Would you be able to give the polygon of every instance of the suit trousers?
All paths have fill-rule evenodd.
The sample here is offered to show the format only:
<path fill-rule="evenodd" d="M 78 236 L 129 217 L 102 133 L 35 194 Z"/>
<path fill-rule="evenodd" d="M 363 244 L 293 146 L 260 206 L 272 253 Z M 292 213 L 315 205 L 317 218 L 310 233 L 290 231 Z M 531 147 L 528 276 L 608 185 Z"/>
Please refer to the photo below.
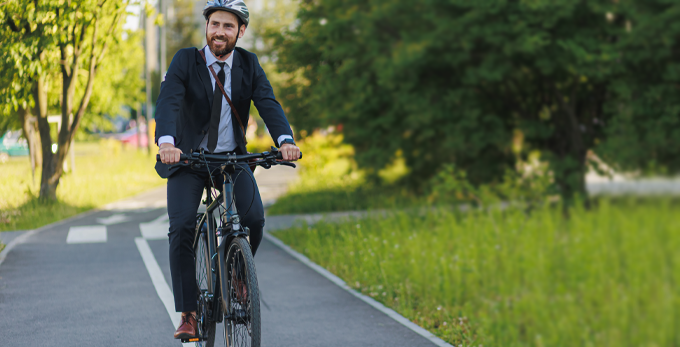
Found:
<path fill-rule="evenodd" d="M 197 309 L 197 298 L 198 290 L 196 282 L 196 274 L 193 244 L 196 222 L 196 216 L 204 188 L 209 175 L 206 169 L 196 170 L 184 166 L 168 178 L 167 187 L 167 201 L 169 220 L 169 253 L 173 292 L 175 301 L 175 308 L 177 312 L 189 312 Z M 257 185 L 250 169 L 245 164 L 243 168 L 238 168 L 231 176 L 234 183 L 234 195 L 236 207 L 242 224 L 250 229 L 250 240 L 253 256 L 262 240 L 264 223 L 264 211 L 259 191 Z M 223 178 L 219 170 L 211 170 L 215 186 L 222 187 Z"/>

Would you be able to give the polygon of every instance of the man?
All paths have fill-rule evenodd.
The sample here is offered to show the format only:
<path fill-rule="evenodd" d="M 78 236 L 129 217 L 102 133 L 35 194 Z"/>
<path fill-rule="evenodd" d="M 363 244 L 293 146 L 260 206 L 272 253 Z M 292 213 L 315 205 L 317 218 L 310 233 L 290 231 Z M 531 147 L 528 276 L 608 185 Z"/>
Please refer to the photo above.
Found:
<path fill-rule="evenodd" d="M 270 84 L 255 55 L 236 46 L 237 40 L 243 36 L 249 21 L 247 6 L 240 0 L 210 0 L 204 8 L 207 46 L 202 49 L 205 59 L 197 48 L 180 49 L 174 57 L 162 84 L 156 110 L 156 138 L 162 163 L 155 165 L 160 177 L 168 178 L 167 191 L 169 222 L 170 261 L 175 308 L 183 315 L 174 337 L 178 339 L 187 339 L 197 335 L 195 312 L 197 308 L 197 290 L 193 249 L 192 245 L 196 214 L 208 172 L 184 167 L 171 169 L 168 164 L 178 163 L 180 154 L 201 148 L 210 153 L 247 153 L 244 132 L 247 125 L 250 106 L 253 101 L 286 161 L 299 160 L 300 152 L 293 140 L 292 131 L 280 105 L 275 98 Z M 238 174 L 250 168 L 241 168 L 234 174 L 236 205 L 243 224 L 251 229 L 250 242 L 254 255 L 262 239 L 264 220 L 263 206 L 257 186 L 251 183 L 252 173 Z M 208 67 L 212 67 L 234 106 L 235 113 L 224 96 Z"/>

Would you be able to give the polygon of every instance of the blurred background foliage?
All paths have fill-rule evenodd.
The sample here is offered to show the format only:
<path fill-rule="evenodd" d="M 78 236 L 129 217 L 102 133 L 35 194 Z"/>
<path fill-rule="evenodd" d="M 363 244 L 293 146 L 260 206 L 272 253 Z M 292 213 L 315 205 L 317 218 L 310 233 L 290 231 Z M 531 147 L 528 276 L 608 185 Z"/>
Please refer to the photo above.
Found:
<path fill-rule="evenodd" d="M 106 130 L 111 130 L 111 124 L 105 116 L 114 116 L 119 114 L 130 115 L 129 109 L 138 109 L 140 104 L 145 101 L 145 87 L 143 78 L 144 72 L 144 65 L 139 63 L 144 54 L 142 43 L 144 33 L 140 31 L 126 31 L 124 36 L 109 54 L 108 58 L 100 64 L 97 79 L 97 87 L 94 91 L 88 107 L 88 113 L 90 117 L 84 118 L 82 125 L 84 129 L 89 131 Z"/>
<path fill-rule="evenodd" d="M 564 345 L 611 346 L 678 346 L 678 313 L 677 199 L 598 199 L 588 211 L 578 201 L 586 198 L 586 172 L 672 175 L 680 171 L 680 2 L 673 0 L 438 0 L 409 1 L 308 0 L 252 1 L 252 22 L 240 44 L 257 54 L 287 115 L 304 155 L 298 181 L 268 209 L 268 215 L 376 209 L 382 210 L 366 219 L 294 227 L 275 235 L 343 279 L 353 288 L 386 304 L 450 343 L 467 346 L 541 346 Z M 153 170 L 153 160 L 144 153 L 111 140 L 74 143 L 78 170 L 65 173 L 56 203 L 39 202 L 35 179 L 29 182 L 29 165 L 22 159 L 11 158 L 0 171 L 0 230 L 32 229 L 164 183 Z M 62 113 L 63 81 L 57 42 L 64 39 L 64 23 L 54 22 L 57 8 L 77 13 L 81 22 L 97 13 L 110 22 L 111 12 L 101 13 L 94 0 L 42 1 L 9 0 L 0 6 L 0 130 L 34 127 L 24 121 L 35 113 L 32 87 L 38 74 L 46 80 L 48 114 Z M 162 73 L 151 71 L 151 90 L 145 91 L 143 33 L 115 27 L 109 49 L 101 61 L 80 129 L 107 129 L 110 115 L 139 116 L 146 91 L 156 100 Z M 167 18 L 167 62 L 180 48 L 203 45 L 205 21 L 197 13 L 197 2 L 174 0 Z M 273 144 L 254 106 L 248 131 L 249 151 L 265 151 Z M 88 74 L 81 73 L 75 83 L 76 101 L 84 95 Z M 574 216 L 567 219 L 547 202 L 557 202 Z M 9 18 L 26 21 L 30 30 L 9 24 Z M 107 0 L 116 9 L 137 1 Z"/>
<path fill-rule="evenodd" d="M 369 185 L 380 191 L 402 191 L 419 200 L 443 200 L 444 176 L 467 181 L 470 189 L 498 191 L 512 182 L 539 182 L 543 196 L 560 196 L 568 200 L 586 196 L 584 175 L 590 170 L 672 175 L 680 170 L 680 95 L 680 4 L 671 0 L 523 1 L 488 0 L 473 2 L 464 0 L 388 1 L 286 0 L 253 5 L 252 22 L 240 44 L 257 53 L 292 124 L 299 142 L 319 143 L 319 132 L 338 135 L 323 141 L 351 147 L 349 174 L 358 181 L 342 187 L 334 183 L 336 190 L 359 191 Z M 108 115 L 121 114 L 125 117 L 139 115 L 144 97 L 142 31 L 127 31 L 114 37 L 107 54 L 97 68 L 99 72 L 80 130 L 109 129 Z M 35 60 L 36 48 L 58 38 L 56 30 L 27 46 L 8 25 L 4 28 L 2 58 L 0 130 L 21 127 L 21 112 L 31 112 L 34 102 L 29 86 L 31 73 L 43 69 L 48 79 L 48 112 L 60 113 L 62 90 L 55 51 Z M 165 22 L 168 29 L 168 62 L 179 48 L 203 45 L 204 21 L 197 16 L 196 3 L 185 0 L 174 0 Z M 252 150 L 265 150 L 272 144 L 255 107 L 251 110 L 259 129 L 248 136 Z M 7 2 L 0 20 L 24 18 L 15 12 L 19 2 Z M 157 97 L 161 72 L 152 72 L 152 101 Z M 79 73 L 75 94 L 81 97 L 88 75 Z M 47 14 L 36 22 L 52 23 Z M 309 174 L 321 174 L 310 165 Z M 43 6 L 60 7 L 57 1 Z M 456 194 L 472 199 L 473 194 Z"/>
<path fill-rule="evenodd" d="M 291 120 L 301 135 L 332 125 L 341 130 L 345 142 L 354 146 L 356 163 L 371 177 L 394 162 L 397 152 L 402 154 L 409 171 L 404 180 L 420 190 L 447 163 L 454 163 L 474 185 L 501 181 L 508 169 L 515 170 L 536 150 L 549 165 L 553 180 L 550 190 L 568 200 L 586 195 L 584 178 L 593 157 L 598 157 L 616 169 L 660 173 L 676 173 L 680 167 L 680 20 L 680 2 L 667 0 L 533 1 L 511 1 L 497 0 L 358 1 L 320 0 L 300 2 L 297 17 L 288 30 L 279 26 L 265 30 L 265 42 L 271 42 L 271 55 L 287 80 L 279 85 L 279 94 Z"/>

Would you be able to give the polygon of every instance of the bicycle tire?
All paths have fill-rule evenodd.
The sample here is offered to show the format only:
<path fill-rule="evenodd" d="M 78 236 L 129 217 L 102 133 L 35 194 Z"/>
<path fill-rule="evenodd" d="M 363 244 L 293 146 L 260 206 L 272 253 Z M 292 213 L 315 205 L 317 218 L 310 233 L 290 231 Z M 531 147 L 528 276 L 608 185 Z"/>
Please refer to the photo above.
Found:
<path fill-rule="evenodd" d="M 260 297 L 254 260 L 249 242 L 242 237 L 237 237 L 230 242 L 225 261 L 227 278 L 228 298 L 224 299 L 227 309 L 224 322 L 225 345 L 229 347 L 260 347 L 261 335 Z M 238 295 L 243 294 L 242 290 L 245 286 L 246 295 Z"/>
<path fill-rule="evenodd" d="M 215 297 L 212 292 L 213 275 L 206 232 L 208 231 L 207 224 L 203 224 L 203 215 L 198 215 L 197 220 L 196 232 L 197 237 L 194 243 L 194 251 L 196 271 L 196 279 L 198 291 L 197 296 L 198 305 L 197 314 L 197 320 L 199 336 L 205 337 L 205 340 L 200 340 L 195 343 L 196 347 L 213 347 L 215 338 L 216 322 L 210 319 L 209 310 L 209 306 L 213 306 L 206 299 L 208 295 Z"/>

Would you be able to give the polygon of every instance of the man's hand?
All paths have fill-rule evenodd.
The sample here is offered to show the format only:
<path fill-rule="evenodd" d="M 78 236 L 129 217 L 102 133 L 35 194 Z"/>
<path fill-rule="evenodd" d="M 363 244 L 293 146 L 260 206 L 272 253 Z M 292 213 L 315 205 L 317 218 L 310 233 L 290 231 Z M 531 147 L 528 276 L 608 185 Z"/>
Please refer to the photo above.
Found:
<path fill-rule="evenodd" d="M 300 157 L 300 150 L 296 145 L 288 143 L 284 143 L 280 148 L 279 150 L 282 154 L 282 156 L 284 161 L 297 161 Z"/>
<path fill-rule="evenodd" d="M 180 154 L 182 154 L 181 150 L 175 147 L 170 143 L 162 143 L 159 149 L 159 153 L 162 163 L 167 164 L 174 164 L 178 163 L 180 158 Z"/>

